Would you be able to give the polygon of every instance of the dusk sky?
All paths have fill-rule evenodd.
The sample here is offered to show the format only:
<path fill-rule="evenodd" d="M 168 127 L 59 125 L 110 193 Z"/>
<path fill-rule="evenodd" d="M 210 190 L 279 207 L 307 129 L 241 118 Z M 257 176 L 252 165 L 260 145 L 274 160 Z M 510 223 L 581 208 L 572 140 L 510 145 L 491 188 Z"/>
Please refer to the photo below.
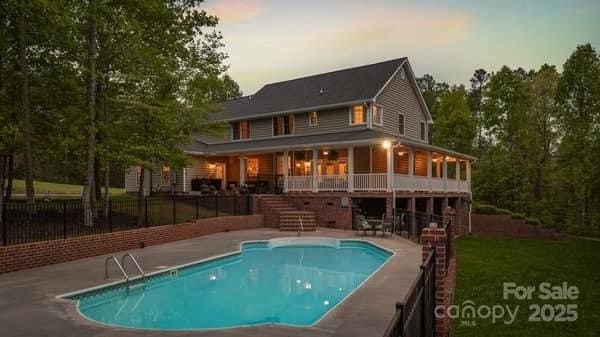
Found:
<path fill-rule="evenodd" d="M 489 71 L 495 71 L 505 64 L 512 67 L 537 68 L 544 63 L 555 64 L 560 69 L 565 60 L 578 44 L 590 42 L 598 50 L 600 46 L 600 1 L 485 1 L 409 1 L 387 0 L 371 1 L 339 0 L 319 1 L 315 0 L 293 1 L 259 0 L 207 0 L 202 6 L 206 11 L 221 18 L 218 30 L 223 33 L 230 68 L 229 73 L 240 85 L 245 94 L 252 94 L 264 84 L 318 73 L 407 56 L 417 76 L 430 72 L 438 81 L 445 81 L 452 84 L 467 83 L 474 70 L 482 67 Z"/>

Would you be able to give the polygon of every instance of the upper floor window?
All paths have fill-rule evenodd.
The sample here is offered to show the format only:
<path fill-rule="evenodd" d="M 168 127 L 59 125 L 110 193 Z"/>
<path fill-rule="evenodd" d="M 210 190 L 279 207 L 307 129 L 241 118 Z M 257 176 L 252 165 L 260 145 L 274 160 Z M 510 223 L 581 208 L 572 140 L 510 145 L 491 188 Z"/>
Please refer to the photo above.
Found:
<path fill-rule="evenodd" d="M 232 139 L 236 140 L 241 139 L 248 139 L 250 136 L 250 122 L 248 121 L 241 121 L 232 124 Z"/>
<path fill-rule="evenodd" d="M 355 105 L 351 107 L 350 112 L 350 124 L 362 124 L 366 123 L 367 118 L 366 117 L 366 110 L 364 105 L 362 104 L 358 104 L 360 105 Z"/>
<path fill-rule="evenodd" d="M 425 141 L 427 136 L 426 133 L 426 123 L 423 121 L 421 121 L 420 124 L 420 139 L 423 141 Z"/>
<path fill-rule="evenodd" d="M 309 113 L 309 126 L 317 126 L 318 119 L 318 115 L 316 111 L 314 111 Z"/>
<path fill-rule="evenodd" d="M 399 134 L 404 135 L 405 133 L 405 127 L 404 114 L 399 114 Z"/>
<path fill-rule="evenodd" d="M 276 136 L 293 134 L 294 126 L 294 115 L 287 115 L 281 116 L 273 117 L 273 135 Z"/>
<path fill-rule="evenodd" d="M 381 106 L 377 105 L 373 105 L 372 118 L 373 125 L 374 124 L 379 125 L 383 125 L 383 109 Z"/>

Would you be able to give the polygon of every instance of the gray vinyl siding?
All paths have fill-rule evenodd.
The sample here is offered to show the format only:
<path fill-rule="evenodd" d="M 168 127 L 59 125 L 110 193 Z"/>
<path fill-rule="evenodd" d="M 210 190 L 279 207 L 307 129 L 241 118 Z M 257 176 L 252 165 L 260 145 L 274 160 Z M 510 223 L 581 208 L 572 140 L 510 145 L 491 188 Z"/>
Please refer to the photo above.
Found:
<path fill-rule="evenodd" d="M 405 130 L 404 136 L 420 141 L 420 121 L 427 121 L 425 113 L 419 102 L 415 88 L 411 85 L 410 72 L 406 72 L 406 79 L 402 79 L 399 70 L 386 87 L 382 91 L 376 99 L 376 104 L 383 106 L 383 117 L 384 121 L 383 126 L 374 125 L 373 128 L 383 130 L 389 133 L 399 134 L 399 126 L 398 113 L 404 114 Z"/>
<path fill-rule="evenodd" d="M 225 141 L 227 141 L 231 139 L 231 129 L 229 128 L 230 129 L 225 132 L 225 134 L 219 137 L 220 136 L 211 135 L 204 133 L 198 133 L 193 136 L 198 140 L 198 141 L 209 144 L 214 143 L 221 143 Z"/>
<path fill-rule="evenodd" d="M 171 192 L 171 185 L 161 185 L 162 173 L 160 167 L 152 171 L 152 176 L 149 175 L 149 171 L 146 171 L 144 179 L 144 184 L 146 191 L 149 191 L 151 186 L 153 192 Z M 138 193 L 139 179 L 137 175 L 137 167 L 131 167 L 125 171 L 125 189 L 127 193 Z M 176 192 L 183 192 L 183 169 L 171 169 L 171 180 L 176 182 Z"/>
<path fill-rule="evenodd" d="M 309 112 L 299 113 L 295 114 L 295 135 L 307 135 L 322 134 L 353 131 L 366 128 L 366 125 L 349 125 L 349 108 L 347 107 L 337 109 L 318 111 L 317 114 L 317 126 L 309 126 Z"/>
<path fill-rule="evenodd" d="M 268 138 L 272 137 L 272 118 L 262 118 L 260 119 L 255 119 L 250 121 L 251 126 L 250 127 L 250 139 L 257 139 Z"/>

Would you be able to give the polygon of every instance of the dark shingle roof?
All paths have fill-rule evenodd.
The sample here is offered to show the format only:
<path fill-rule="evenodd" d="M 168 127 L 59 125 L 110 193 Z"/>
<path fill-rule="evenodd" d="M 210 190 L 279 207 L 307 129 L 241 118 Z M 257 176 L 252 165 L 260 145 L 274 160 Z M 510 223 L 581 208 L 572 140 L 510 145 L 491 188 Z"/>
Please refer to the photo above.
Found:
<path fill-rule="evenodd" d="M 225 112 L 219 115 L 219 119 L 237 119 L 251 116 L 255 117 L 280 112 L 299 110 L 306 108 L 331 105 L 372 99 L 407 58 L 400 58 L 383 62 L 330 72 L 266 85 L 253 95 L 239 98 L 224 102 Z"/>

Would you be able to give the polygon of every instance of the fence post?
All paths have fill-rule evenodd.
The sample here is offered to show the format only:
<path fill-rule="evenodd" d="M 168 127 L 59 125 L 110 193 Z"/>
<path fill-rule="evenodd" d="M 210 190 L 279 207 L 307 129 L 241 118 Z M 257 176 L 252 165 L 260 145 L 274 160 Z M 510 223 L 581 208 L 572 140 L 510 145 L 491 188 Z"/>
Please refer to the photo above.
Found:
<path fill-rule="evenodd" d="M 63 201 L 63 238 L 66 239 L 67 237 L 67 205 L 66 201 Z M 85 203 L 83 203 L 84 209 L 84 214 L 85 212 Z"/>
<path fill-rule="evenodd" d="M 253 211 L 252 213 L 250 209 L 251 201 L 250 203 L 251 199 L 250 194 L 247 194 L 246 197 L 247 203 L 246 208 L 246 212 L 247 214 L 245 215 L 249 215 L 253 213 Z"/>
<path fill-rule="evenodd" d="M 6 203 L 3 203 L 2 208 L 2 215 L 0 221 L 1 219 L 2 224 L 2 228 L 3 246 L 6 246 L 8 241 L 7 238 L 7 232 L 6 215 L 5 217 L 7 208 Z"/>
<path fill-rule="evenodd" d="M 111 232 L 113 231 L 112 224 L 112 211 L 113 201 L 111 200 L 109 200 L 108 209 L 108 214 L 109 232 L 113 233 Z"/>
<path fill-rule="evenodd" d="M 195 219 L 198 220 L 199 218 L 198 197 L 196 197 L 195 200 Z"/>
<path fill-rule="evenodd" d="M 219 216 L 218 207 L 218 194 L 215 194 L 215 217 L 218 217 Z"/>
<path fill-rule="evenodd" d="M 174 196 L 172 199 L 172 223 L 173 225 L 176 224 L 176 200 Z"/>
<path fill-rule="evenodd" d="M 144 197 L 144 226 L 147 227 L 148 227 L 148 199 Z"/>

